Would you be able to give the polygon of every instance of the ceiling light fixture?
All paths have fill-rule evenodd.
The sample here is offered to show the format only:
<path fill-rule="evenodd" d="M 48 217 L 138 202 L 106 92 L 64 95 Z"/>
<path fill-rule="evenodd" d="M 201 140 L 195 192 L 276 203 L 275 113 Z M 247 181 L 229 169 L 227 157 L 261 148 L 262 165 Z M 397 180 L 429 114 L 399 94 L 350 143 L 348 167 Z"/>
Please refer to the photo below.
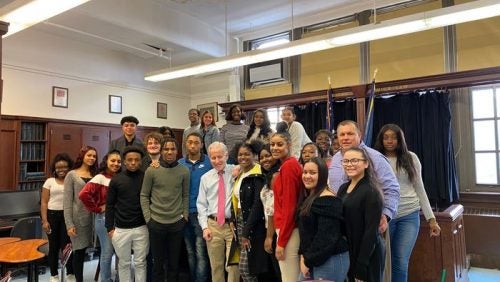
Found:
<path fill-rule="evenodd" d="M 254 50 L 182 66 L 160 70 L 147 74 L 145 80 L 156 82 L 221 70 L 298 55 L 349 45 L 412 33 L 423 31 L 446 26 L 499 16 L 500 12 L 500 4 L 498 0 L 478 0 L 472 2 L 420 13 L 389 20 L 378 23 L 360 26 L 354 28 L 310 37 L 294 41 L 268 49 Z"/>
<path fill-rule="evenodd" d="M 66 0 L 62 1 L 52 0 L 34 0 L 11 11 L 4 15 L 0 16 L 0 20 L 10 23 L 8 33 L 3 36 L 4 38 L 29 27 L 73 8 L 89 1 L 90 0 Z"/>

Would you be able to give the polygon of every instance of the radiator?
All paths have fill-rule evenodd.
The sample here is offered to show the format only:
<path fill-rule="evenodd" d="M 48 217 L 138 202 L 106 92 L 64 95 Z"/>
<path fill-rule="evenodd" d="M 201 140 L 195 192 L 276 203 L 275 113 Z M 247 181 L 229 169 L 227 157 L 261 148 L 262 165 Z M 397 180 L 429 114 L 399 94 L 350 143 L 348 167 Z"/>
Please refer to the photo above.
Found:
<path fill-rule="evenodd" d="M 498 234 L 500 227 L 500 209 L 496 208 L 465 207 L 464 215 L 465 235 L 467 252 L 470 258 L 470 264 L 475 267 L 490 268 L 500 268 L 500 242 Z"/>

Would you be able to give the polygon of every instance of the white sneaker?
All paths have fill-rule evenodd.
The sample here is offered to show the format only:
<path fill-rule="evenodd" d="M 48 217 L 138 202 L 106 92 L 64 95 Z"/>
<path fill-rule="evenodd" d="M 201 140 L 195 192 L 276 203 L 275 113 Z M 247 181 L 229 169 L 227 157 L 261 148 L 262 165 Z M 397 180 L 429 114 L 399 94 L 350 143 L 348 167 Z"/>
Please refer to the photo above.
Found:
<path fill-rule="evenodd" d="M 74 275 L 72 274 L 68 274 L 66 278 L 66 281 L 69 282 L 76 282 L 76 279 Z"/>
<path fill-rule="evenodd" d="M 52 282 L 59 282 L 59 278 L 57 274 L 56 276 L 51 276 L 49 281 Z"/>

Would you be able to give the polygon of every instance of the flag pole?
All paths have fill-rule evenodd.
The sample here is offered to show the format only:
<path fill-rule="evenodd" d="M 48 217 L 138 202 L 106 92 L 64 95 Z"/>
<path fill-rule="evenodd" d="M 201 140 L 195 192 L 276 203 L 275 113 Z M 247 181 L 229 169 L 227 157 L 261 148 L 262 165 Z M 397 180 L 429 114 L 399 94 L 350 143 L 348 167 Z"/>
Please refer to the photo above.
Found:
<path fill-rule="evenodd" d="M 378 72 L 378 68 L 377 67 L 374 71 L 373 78 L 371 85 L 370 93 L 369 98 L 369 103 L 367 112 L 367 116 L 365 124 L 365 130 L 363 139 L 365 144 L 370 147 L 372 142 L 373 120 L 374 101 L 375 95 L 375 86 L 376 76 Z"/>
<path fill-rule="evenodd" d="M 331 84 L 331 77 L 332 76 L 328 75 L 328 80 L 327 99 L 327 117 L 326 115 L 327 120 L 326 121 L 327 128 L 330 132 L 332 130 L 334 125 L 333 122 L 333 90 Z"/>

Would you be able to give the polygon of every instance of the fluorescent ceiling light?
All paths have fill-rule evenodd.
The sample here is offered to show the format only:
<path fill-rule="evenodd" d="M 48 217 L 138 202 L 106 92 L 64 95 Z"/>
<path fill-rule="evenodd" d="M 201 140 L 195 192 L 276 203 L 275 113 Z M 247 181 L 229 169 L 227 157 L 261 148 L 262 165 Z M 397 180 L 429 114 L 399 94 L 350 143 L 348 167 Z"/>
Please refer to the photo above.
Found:
<path fill-rule="evenodd" d="M 73 8 L 89 1 L 90 0 L 34 0 L 13 10 L 4 15 L 0 16 L 0 20 L 10 23 L 8 33 L 3 36 L 4 38 L 29 27 Z"/>
<path fill-rule="evenodd" d="M 420 13 L 389 20 L 378 23 L 360 26 L 350 29 L 305 38 L 264 50 L 254 50 L 224 57 L 157 71 L 147 74 L 145 80 L 156 82 L 221 70 L 298 55 L 349 45 L 412 33 L 423 31 L 446 26 L 499 16 L 500 12 L 500 0 L 479 0 L 472 2 Z"/>

